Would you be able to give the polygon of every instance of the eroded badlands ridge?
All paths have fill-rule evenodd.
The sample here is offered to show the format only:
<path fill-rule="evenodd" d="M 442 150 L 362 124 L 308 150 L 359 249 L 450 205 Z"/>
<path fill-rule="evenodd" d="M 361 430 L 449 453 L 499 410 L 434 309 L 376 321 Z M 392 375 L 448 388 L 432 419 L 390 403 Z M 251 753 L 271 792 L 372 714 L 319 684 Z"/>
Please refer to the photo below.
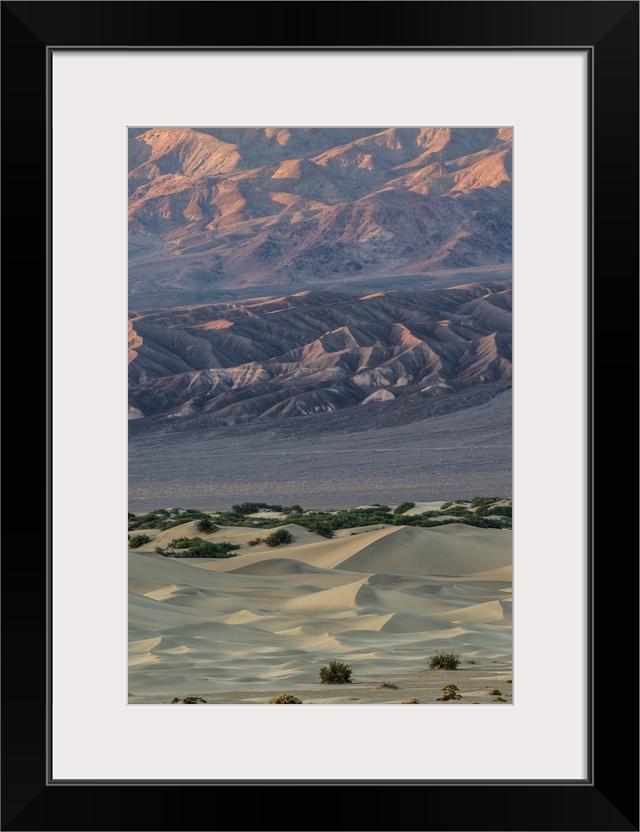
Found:
<path fill-rule="evenodd" d="M 511 384 L 511 288 L 507 281 L 466 285 L 443 290 L 356 294 L 324 292 L 302 292 L 291 296 L 155 310 L 130 314 L 129 369 L 131 418 L 162 416 L 181 417 L 207 413 L 213 424 L 231 425 L 339 411 L 375 403 L 413 402 L 422 410 L 419 404 L 483 386 L 493 395 Z"/>

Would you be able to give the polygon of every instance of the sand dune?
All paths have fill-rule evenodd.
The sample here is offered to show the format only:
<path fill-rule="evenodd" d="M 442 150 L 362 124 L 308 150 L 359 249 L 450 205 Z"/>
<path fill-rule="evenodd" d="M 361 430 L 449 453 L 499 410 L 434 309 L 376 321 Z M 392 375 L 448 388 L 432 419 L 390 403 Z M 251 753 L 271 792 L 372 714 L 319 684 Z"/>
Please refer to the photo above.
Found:
<path fill-rule="evenodd" d="M 169 702 L 174 696 L 201 695 L 206 701 L 265 702 L 269 691 L 295 690 L 303 702 L 402 702 L 406 697 L 376 688 L 382 678 L 411 679 L 411 690 L 421 701 L 435 701 L 438 672 L 426 670 L 429 656 L 437 649 L 452 649 L 462 655 L 462 669 L 469 660 L 476 665 L 472 689 L 480 689 L 499 670 L 505 680 L 511 676 L 511 532 L 453 524 L 433 529 L 393 526 L 353 535 L 347 530 L 329 541 L 291 524 L 294 543 L 273 549 L 248 546 L 248 540 L 256 536 L 256 529 L 223 529 L 209 536 L 199 534 L 192 523 L 163 532 L 150 532 L 149 549 L 129 553 L 130 603 L 129 702 Z M 233 540 L 242 546 L 237 557 L 219 560 L 166 558 L 149 550 L 179 536 L 197 535 L 214 540 Z M 355 682 L 346 692 L 318 684 L 318 669 L 334 657 L 352 664 Z"/>

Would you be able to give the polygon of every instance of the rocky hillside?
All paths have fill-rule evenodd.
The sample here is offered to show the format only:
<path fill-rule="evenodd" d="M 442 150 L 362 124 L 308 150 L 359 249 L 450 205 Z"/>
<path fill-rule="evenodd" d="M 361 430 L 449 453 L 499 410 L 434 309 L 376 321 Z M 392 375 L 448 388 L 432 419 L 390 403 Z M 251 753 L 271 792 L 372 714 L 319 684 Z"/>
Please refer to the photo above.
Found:
<path fill-rule="evenodd" d="M 155 128 L 130 131 L 129 201 L 130 294 L 143 296 L 150 288 L 218 291 L 236 287 L 313 282 L 367 275 L 414 275 L 436 270 L 494 267 L 511 263 L 511 130 L 506 128 Z"/>
<path fill-rule="evenodd" d="M 511 291 L 508 282 L 466 285 L 444 290 L 355 294 L 327 292 L 302 292 L 290 296 L 165 309 L 131 314 L 129 348 L 130 406 L 131 418 L 209 416 L 212 424 L 235 425 L 402 402 L 424 403 L 483 386 L 495 393 L 511 384 Z"/>

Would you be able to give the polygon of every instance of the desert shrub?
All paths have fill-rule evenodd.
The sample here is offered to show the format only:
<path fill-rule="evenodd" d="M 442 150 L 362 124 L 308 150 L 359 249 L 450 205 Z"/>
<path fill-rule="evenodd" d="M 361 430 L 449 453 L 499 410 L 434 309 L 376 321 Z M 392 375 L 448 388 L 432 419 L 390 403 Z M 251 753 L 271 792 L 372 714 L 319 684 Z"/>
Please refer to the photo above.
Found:
<path fill-rule="evenodd" d="M 512 506 L 495 506 L 490 509 L 490 515 L 502 516 L 512 518 Z"/>
<path fill-rule="evenodd" d="M 281 693 L 281 694 L 269 700 L 268 704 L 302 704 L 302 702 L 299 698 L 292 694 L 286 693 Z"/>
<path fill-rule="evenodd" d="M 257 537 L 256 538 L 249 540 L 248 543 L 249 546 L 252 547 L 256 546 L 263 542 L 263 538 Z"/>
<path fill-rule="evenodd" d="M 325 512 L 308 512 L 304 514 L 290 515 L 285 521 L 279 520 L 279 524 L 295 523 L 325 537 L 333 537 L 332 532 L 343 529 L 380 524 L 389 524 L 393 522 L 393 517 L 388 506 L 373 506 L 375 507 L 362 509 L 356 508 L 336 511 L 335 513 Z"/>
<path fill-rule="evenodd" d="M 506 682 L 508 684 L 512 684 L 512 679 L 507 679 Z"/>
<path fill-rule="evenodd" d="M 234 556 L 232 553 L 241 547 L 237 544 L 226 542 L 212 543 L 214 542 L 206 541 L 196 537 L 192 538 L 183 537 L 172 540 L 168 547 L 160 553 L 173 557 L 196 558 L 225 558 Z"/>
<path fill-rule="evenodd" d="M 507 700 L 501 696 L 499 696 L 495 698 L 497 699 L 492 700 L 495 702 L 506 702 Z"/>
<path fill-rule="evenodd" d="M 487 695 L 494 696 L 499 696 L 501 695 L 501 691 L 497 688 L 493 688 L 488 690 Z"/>
<path fill-rule="evenodd" d="M 493 504 L 493 503 L 497 502 L 502 498 L 495 496 L 497 497 L 474 497 L 471 501 L 471 508 L 483 508 Z"/>
<path fill-rule="evenodd" d="M 470 512 L 469 509 L 464 506 L 455 505 L 447 509 L 445 513 L 440 510 L 433 512 L 426 513 L 431 516 L 443 516 L 444 513 L 449 516 L 460 517 L 475 517 L 475 513 Z"/>
<path fill-rule="evenodd" d="M 237 527 L 256 528 L 261 529 L 274 528 L 281 525 L 282 521 L 276 518 L 252 518 L 231 512 L 219 512 L 216 517 L 218 524 L 226 526 Z"/>
<path fill-rule="evenodd" d="M 198 531 L 205 533 L 211 533 L 217 531 L 219 527 L 218 527 L 210 517 L 204 517 L 197 520 L 195 524 Z"/>
<path fill-rule="evenodd" d="M 453 505 L 453 503 L 451 502 L 445 502 L 441 505 L 440 510 L 443 510 L 447 509 Z"/>
<path fill-rule="evenodd" d="M 145 544 L 149 542 L 151 538 L 145 534 L 136 534 L 128 537 L 129 544 L 129 548 L 134 549 L 138 548 Z"/>
<path fill-rule="evenodd" d="M 431 669 L 437 669 L 456 670 L 460 662 L 460 655 L 456 653 L 438 650 L 436 653 L 430 656 L 429 667 Z"/>
<path fill-rule="evenodd" d="M 467 663 L 473 665 L 477 664 L 477 661 L 474 659 L 472 658 L 467 660 Z"/>
<path fill-rule="evenodd" d="M 264 502 L 245 502 L 232 505 L 231 510 L 234 514 L 245 515 L 257 513 L 261 509 L 265 509 L 270 511 L 279 512 L 283 512 L 283 507 L 278 504 L 268 504 Z"/>
<path fill-rule="evenodd" d="M 172 516 L 164 520 L 158 527 L 162 532 L 191 521 L 196 521 L 200 519 L 210 519 L 209 515 L 197 509 L 177 509 L 178 514 L 172 514 Z M 173 512 L 177 510 L 172 510 Z"/>
<path fill-rule="evenodd" d="M 320 520 L 308 526 L 308 530 L 321 536 L 330 539 L 335 536 L 335 532 L 333 528 L 327 523 Z"/>
<path fill-rule="evenodd" d="M 458 693 L 458 687 L 454 684 L 449 683 L 442 688 L 443 696 L 436 701 L 442 701 L 459 700 L 463 697 Z"/>
<path fill-rule="evenodd" d="M 396 515 L 401 515 L 410 509 L 415 507 L 415 502 L 409 501 L 405 501 L 400 504 L 394 509 L 393 514 Z"/>
<path fill-rule="evenodd" d="M 419 700 L 416 698 L 410 698 L 412 699 L 405 700 L 400 703 L 402 704 L 419 704 Z"/>
<path fill-rule="evenodd" d="M 342 684 L 351 683 L 352 669 L 350 665 L 335 660 L 331 660 L 328 666 L 321 667 L 319 673 L 321 684 Z"/>
<path fill-rule="evenodd" d="M 283 529 L 278 529 L 266 537 L 264 541 L 268 547 L 273 547 L 289 544 L 293 541 L 293 537 L 289 531 L 282 528 Z"/>
<path fill-rule="evenodd" d="M 285 506 L 282 510 L 283 513 L 290 514 L 303 514 L 304 510 L 302 506 L 298 504 L 294 504 L 290 506 Z"/>
<path fill-rule="evenodd" d="M 175 697 L 169 704 L 207 704 L 206 700 L 198 696 L 193 695 L 180 699 L 179 697 Z"/>
<path fill-rule="evenodd" d="M 397 690 L 399 686 L 395 683 L 391 682 L 387 682 L 385 681 L 379 685 L 380 690 L 381 689 L 388 689 Z"/>
<path fill-rule="evenodd" d="M 201 539 L 196 537 L 192 538 L 181 536 L 183 537 L 176 538 L 171 541 L 168 548 L 177 549 L 188 549 L 195 546 L 199 542 L 201 542 Z"/>
<path fill-rule="evenodd" d="M 190 521 L 209 516 L 197 509 L 182 509 L 178 508 L 166 509 L 161 509 L 157 509 L 142 515 L 129 515 L 128 521 L 129 525 L 129 531 L 140 529 L 157 528 L 163 531 Z"/>

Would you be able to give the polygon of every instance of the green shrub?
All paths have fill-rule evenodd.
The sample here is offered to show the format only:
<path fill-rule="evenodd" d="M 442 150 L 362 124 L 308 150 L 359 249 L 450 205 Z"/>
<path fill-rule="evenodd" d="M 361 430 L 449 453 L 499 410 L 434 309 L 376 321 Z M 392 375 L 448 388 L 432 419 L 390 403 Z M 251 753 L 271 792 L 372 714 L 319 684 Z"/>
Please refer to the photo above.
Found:
<path fill-rule="evenodd" d="M 487 695 L 494 696 L 499 696 L 501 695 L 501 691 L 496 688 L 492 688 L 488 690 Z"/>
<path fill-rule="evenodd" d="M 350 665 L 335 660 L 331 660 L 328 666 L 321 667 L 319 673 L 321 684 L 344 684 L 351 683 L 352 669 Z"/>
<path fill-rule="evenodd" d="M 285 545 L 289 544 L 293 541 L 293 537 L 287 529 L 281 528 L 273 532 L 265 538 L 264 542 L 270 547 L 276 547 L 280 545 Z"/>
<path fill-rule="evenodd" d="M 203 517 L 196 521 L 195 525 L 198 531 L 205 533 L 212 533 L 218 530 L 218 527 L 210 517 Z"/>
<path fill-rule="evenodd" d="M 298 504 L 294 504 L 290 506 L 285 506 L 282 510 L 283 513 L 290 514 L 303 514 L 304 510 L 302 506 Z"/>
<path fill-rule="evenodd" d="M 174 508 L 172 509 L 157 509 L 142 515 L 129 514 L 129 531 L 148 528 L 157 528 L 163 531 L 190 521 L 210 517 L 201 511 L 196 509 L 186 509 Z"/>
<path fill-rule="evenodd" d="M 268 704 L 302 704 L 302 701 L 293 694 L 283 693 L 269 700 Z"/>
<path fill-rule="evenodd" d="M 263 538 L 257 537 L 248 541 L 248 544 L 250 547 L 254 547 L 258 545 L 263 542 Z"/>
<path fill-rule="evenodd" d="M 220 542 L 214 543 L 209 541 L 205 541 L 197 537 L 192 538 L 182 537 L 171 541 L 167 548 L 161 551 L 160 553 L 170 557 L 197 558 L 225 558 L 234 556 L 232 553 L 240 548 L 239 545 L 229 542 Z"/>
<path fill-rule="evenodd" d="M 257 513 L 261 509 L 265 509 L 270 511 L 279 512 L 283 512 L 283 507 L 278 504 L 268 504 L 264 502 L 246 502 L 232 505 L 231 510 L 234 514 L 245 515 Z"/>
<path fill-rule="evenodd" d="M 393 514 L 396 515 L 401 515 L 410 509 L 415 507 L 415 502 L 409 501 L 405 501 L 400 504 L 394 509 Z"/>
<path fill-rule="evenodd" d="M 335 537 L 335 532 L 329 523 L 320 520 L 313 523 L 308 526 L 308 530 L 314 533 L 324 537 L 328 539 Z"/>
<path fill-rule="evenodd" d="M 447 509 L 453 505 L 453 503 L 451 502 L 445 502 L 441 505 L 440 510 L 443 510 Z"/>
<path fill-rule="evenodd" d="M 491 505 L 496 502 L 497 502 L 502 498 L 495 496 L 497 497 L 474 497 L 471 501 L 471 507 L 474 508 L 485 507 Z"/>
<path fill-rule="evenodd" d="M 454 652 L 440 651 L 440 650 L 430 656 L 429 669 L 437 669 L 456 670 L 460 662 L 460 655 Z"/>
<path fill-rule="evenodd" d="M 282 521 L 276 518 L 252 518 L 230 512 L 222 512 L 217 514 L 217 522 L 221 525 L 234 527 L 257 528 L 261 529 L 268 528 L 274 528 L 281 525 Z"/>
<path fill-rule="evenodd" d="M 138 548 L 145 544 L 149 542 L 151 538 L 145 534 L 136 534 L 138 535 L 128 536 L 129 548 L 134 549 Z"/>
<path fill-rule="evenodd" d="M 442 688 L 443 696 L 437 699 L 437 701 L 442 701 L 459 700 L 463 697 L 458 693 L 458 689 L 456 685 L 451 683 L 446 685 Z"/>
<path fill-rule="evenodd" d="M 197 543 L 202 542 L 200 538 L 195 537 L 191 538 L 185 536 L 181 536 L 183 537 L 176 538 L 171 541 L 168 548 L 175 549 L 188 549 L 195 546 Z"/>

